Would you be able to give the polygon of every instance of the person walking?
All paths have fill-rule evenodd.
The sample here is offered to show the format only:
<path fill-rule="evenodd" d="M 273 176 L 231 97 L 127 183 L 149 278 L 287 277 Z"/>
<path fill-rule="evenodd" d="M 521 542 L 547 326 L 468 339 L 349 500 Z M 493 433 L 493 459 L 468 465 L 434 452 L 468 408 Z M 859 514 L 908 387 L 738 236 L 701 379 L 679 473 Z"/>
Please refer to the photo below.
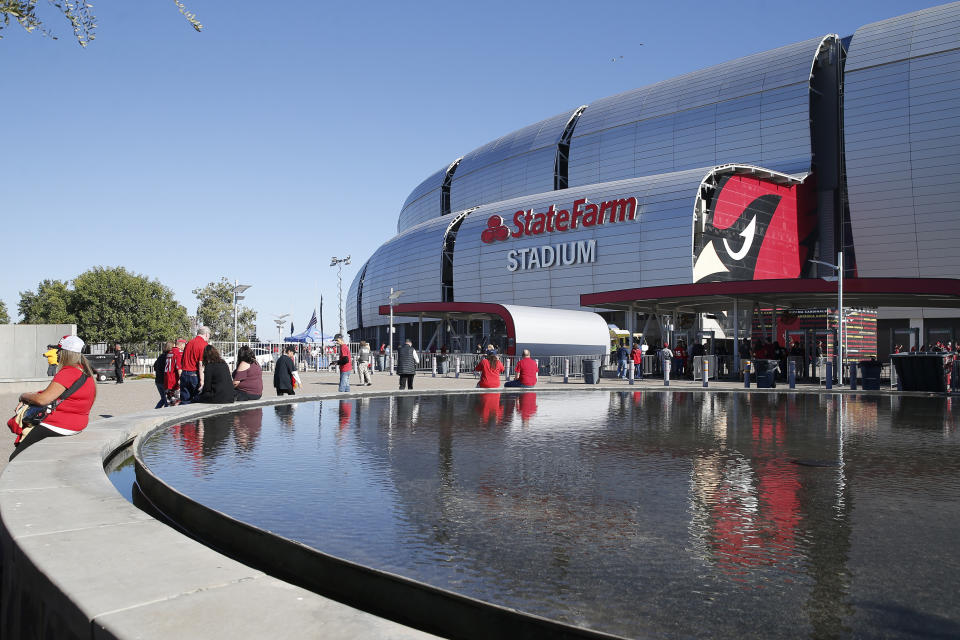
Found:
<path fill-rule="evenodd" d="M 480 379 L 477 385 L 478 388 L 500 388 L 500 375 L 504 370 L 504 366 L 497 356 L 495 352 L 488 351 L 475 367 L 475 371 L 481 372 Z"/>
<path fill-rule="evenodd" d="M 293 359 L 296 349 L 291 345 L 287 345 L 284 350 L 284 354 L 279 357 L 275 365 L 274 378 L 273 384 L 276 390 L 277 396 L 288 395 L 294 395 L 293 377 L 296 367 Z"/>
<path fill-rule="evenodd" d="M 631 353 L 631 358 L 634 368 L 634 377 L 639 380 L 643 379 L 643 352 L 638 343 L 634 343 Z"/>
<path fill-rule="evenodd" d="M 113 361 L 115 377 L 115 382 L 118 384 L 122 384 L 124 375 L 124 361 L 126 356 L 121 347 L 120 344 L 115 344 Z"/>
<path fill-rule="evenodd" d="M 359 377 L 359 384 L 368 386 L 372 385 L 371 378 L 371 370 L 372 358 L 370 346 L 366 341 L 361 341 L 357 357 L 357 370 Z"/>
<path fill-rule="evenodd" d="M 340 374 L 340 378 L 338 392 L 350 392 L 350 374 L 353 368 L 353 359 L 348 345 L 344 340 L 343 335 L 338 333 L 334 337 L 337 347 L 338 363 Z"/>
<path fill-rule="evenodd" d="M 629 352 L 625 344 L 621 342 L 616 350 L 616 354 L 618 365 L 618 378 L 628 378 L 628 364 Z"/>
<path fill-rule="evenodd" d="M 200 366 L 204 351 L 210 336 L 210 329 L 204 325 L 197 329 L 197 335 L 186 344 L 182 358 L 182 372 L 180 378 L 180 403 L 185 405 L 193 401 L 200 391 Z"/>
<path fill-rule="evenodd" d="M 154 409 L 162 408 L 168 406 L 168 402 L 166 384 L 166 371 L 168 356 L 170 352 L 174 347 L 173 341 L 167 341 L 164 350 L 155 361 L 153 366 L 155 377 L 155 383 L 160 399 Z"/>
<path fill-rule="evenodd" d="M 48 363 L 47 372 L 47 376 L 52 377 L 56 375 L 58 362 L 58 345 L 47 345 L 48 349 L 42 355 L 47 358 Z"/>
<path fill-rule="evenodd" d="M 523 349 L 521 359 L 516 363 L 515 368 L 516 378 L 505 383 L 503 387 L 535 387 L 538 377 L 538 365 L 531 357 L 531 352 L 527 349 Z"/>
<path fill-rule="evenodd" d="M 404 343 L 397 351 L 397 362 L 396 369 L 399 376 L 399 389 L 413 389 L 413 381 L 419 361 L 419 356 L 416 350 L 412 346 L 412 341 L 408 338 Z"/>

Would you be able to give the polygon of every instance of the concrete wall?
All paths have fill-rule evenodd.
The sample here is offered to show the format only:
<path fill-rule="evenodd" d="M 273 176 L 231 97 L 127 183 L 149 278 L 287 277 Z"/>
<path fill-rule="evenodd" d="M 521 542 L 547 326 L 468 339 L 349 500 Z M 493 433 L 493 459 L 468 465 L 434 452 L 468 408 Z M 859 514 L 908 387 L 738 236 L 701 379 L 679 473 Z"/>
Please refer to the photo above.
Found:
<path fill-rule="evenodd" d="M 42 355 L 50 344 L 56 344 L 65 335 L 76 335 L 76 324 L 42 325 L 7 324 L 0 326 L 0 379 L 46 378 L 47 360 Z"/>

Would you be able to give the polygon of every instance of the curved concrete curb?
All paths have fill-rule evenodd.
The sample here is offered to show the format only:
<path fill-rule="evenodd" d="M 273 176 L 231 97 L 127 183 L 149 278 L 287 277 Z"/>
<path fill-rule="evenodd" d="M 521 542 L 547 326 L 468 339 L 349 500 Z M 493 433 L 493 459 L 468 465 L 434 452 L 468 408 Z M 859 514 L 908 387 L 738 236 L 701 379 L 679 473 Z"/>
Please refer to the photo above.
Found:
<path fill-rule="evenodd" d="M 330 600 L 258 572 L 186 537 L 140 511 L 117 492 L 103 470 L 104 460 L 114 451 L 152 428 L 214 413 L 275 404 L 334 398 L 339 396 L 330 394 L 225 405 L 193 405 L 97 421 L 76 437 L 49 439 L 24 451 L 8 464 L 0 480 L 0 540 L 2 580 L 0 599 L 0 636 L 11 638 L 198 638 L 233 640 L 250 637 L 317 638 L 430 638 L 434 637 Z"/>

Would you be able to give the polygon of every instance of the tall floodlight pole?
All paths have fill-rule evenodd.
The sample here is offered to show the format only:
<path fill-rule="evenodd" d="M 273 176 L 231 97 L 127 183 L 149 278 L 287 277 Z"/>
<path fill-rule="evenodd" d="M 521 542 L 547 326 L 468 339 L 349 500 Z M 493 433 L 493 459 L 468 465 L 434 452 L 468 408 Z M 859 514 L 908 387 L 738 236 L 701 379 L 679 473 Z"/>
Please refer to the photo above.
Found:
<path fill-rule="evenodd" d="M 234 323 L 233 342 L 234 366 L 236 367 L 238 363 L 237 360 L 238 343 L 237 338 L 237 301 L 245 299 L 241 294 L 251 287 L 251 285 L 240 285 L 238 280 L 235 280 L 235 285 L 233 288 L 233 309 Z"/>
<path fill-rule="evenodd" d="M 285 318 L 291 314 L 287 313 L 280 315 L 274 314 L 275 318 L 274 322 L 276 324 L 278 332 L 278 343 L 282 343 L 282 329 L 286 323 Z"/>
<path fill-rule="evenodd" d="M 344 335 L 344 321 L 343 306 L 342 283 L 342 267 L 344 264 L 349 265 L 352 257 L 348 255 L 344 258 L 332 257 L 330 265 L 331 267 L 336 266 L 338 269 L 338 283 L 339 305 L 339 333 Z"/>
<path fill-rule="evenodd" d="M 838 379 L 840 385 L 843 385 L 843 358 L 846 334 L 844 326 L 845 320 L 843 297 L 844 274 L 843 263 L 843 253 L 842 251 L 837 254 L 837 265 L 814 259 L 809 260 L 814 263 L 826 266 L 833 269 L 837 272 L 838 292 L 837 331 Z"/>
<path fill-rule="evenodd" d="M 388 365 L 390 371 L 390 375 L 393 375 L 394 345 L 393 334 L 394 336 L 393 315 L 393 308 L 397 300 L 403 292 L 403 290 L 395 291 L 391 286 L 390 290 L 389 299 L 390 314 L 389 329 L 390 361 Z"/>

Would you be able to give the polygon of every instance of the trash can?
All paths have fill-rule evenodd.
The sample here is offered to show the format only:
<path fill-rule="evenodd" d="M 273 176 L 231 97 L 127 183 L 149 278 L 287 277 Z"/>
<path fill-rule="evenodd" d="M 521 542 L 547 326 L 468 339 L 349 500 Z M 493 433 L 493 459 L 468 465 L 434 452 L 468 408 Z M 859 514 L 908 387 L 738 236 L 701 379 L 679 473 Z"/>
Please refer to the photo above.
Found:
<path fill-rule="evenodd" d="M 880 390 L 881 364 L 878 360 L 865 360 L 858 363 L 861 375 L 861 385 L 863 390 Z"/>
<path fill-rule="evenodd" d="M 600 359 L 594 359 L 592 360 L 584 360 L 582 365 L 583 367 L 583 376 L 585 384 L 598 384 L 600 381 Z"/>
<path fill-rule="evenodd" d="M 776 383 L 775 377 L 779 367 L 778 366 L 778 360 L 758 359 L 753 362 L 756 372 L 757 388 L 776 388 Z"/>

